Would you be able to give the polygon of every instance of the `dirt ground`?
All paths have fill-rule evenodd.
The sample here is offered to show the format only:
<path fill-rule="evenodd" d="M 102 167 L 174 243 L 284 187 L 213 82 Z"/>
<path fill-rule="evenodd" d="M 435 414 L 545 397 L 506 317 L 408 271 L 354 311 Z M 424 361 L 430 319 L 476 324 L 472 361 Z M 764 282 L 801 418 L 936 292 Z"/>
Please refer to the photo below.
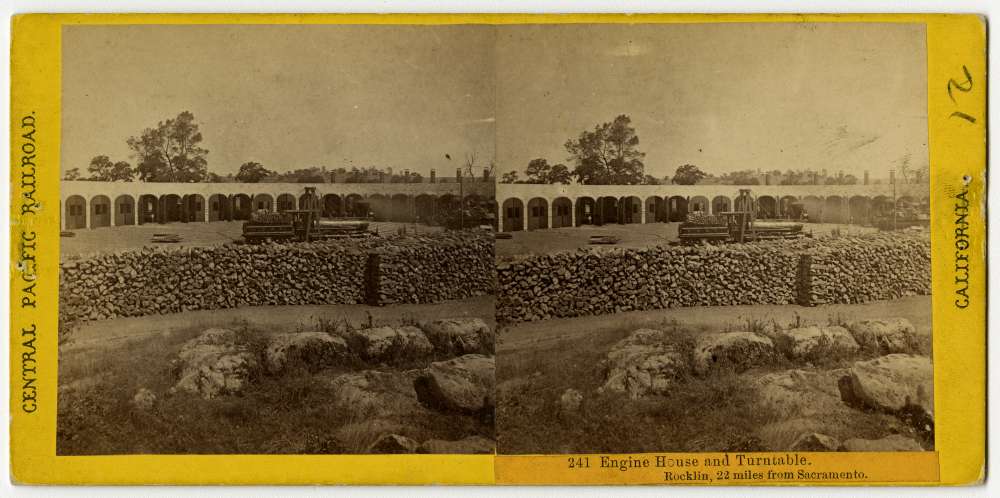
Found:
<path fill-rule="evenodd" d="M 60 237 L 60 249 L 62 257 L 136 249 L 148 246 L 199 247 L 217 245 L 235 241 L 241 238 L 243 221 L 220 221 L 222 222 L 152 224 L 133 226 L 105 227 L 94 229 L 81 229 L 72 231 L 74 237 Z M 441 228 L 418 224 L 389 222 L 371 222 L 371 230 L 381 233 L 394 233 L 403 228 L 410 232 L 423 233 L 442 230 Z M 153 234 L 167 233 L 180 235 L 183 239 L 181 243 L 157 244 L 150 242 Z"/>
<path fill-rule="evenodd" d="M 603 392 L 605 358 L 612 346 L 638 328 L 653 328 L 670 331 L 693 340 L 704 333 L 751 330 L 773 320 L 780 326 L 840 323 L 860 319 L 904 317 L 914 324 L 923 354 L 931 354 L 931 297 L 915 296 L 892 301 L 855 305 L 835 305 L 810 308 L 795 306 L 746 306 L 670 309 L 540 321 L 502 328 L 497 339 L 497 364 L 499 452 L 504 454 L 687 451 L 775 451 L 789 449 L 773 447 L 775 427 L 795 433 L 782 435 L 782 440 L 799 436 L 800 422 L 813 430 L 820 426 L 836 437 L 880 438 L 896 431 L 915 438 L 911 429 L 891 415 L 844 408 L 837 399 L 837 410 L 815 420 L 791 420 L 787 429 L 782 414 L 758 409 L 759 396 L 754 386 L 758 377 L 796 367 L 835 376 L 856 359 L 833 357 L 815 365 L 795 365 L 778 362 L 743 373 L 727 372 L 708 377 L 694 377 L 674 385 L 666 396 L 635 400 L 613 392 Z M 567 414 L 559 409 L 561 397 L 571 388 L 582 394 L 583 404 L 578 413 Z"/>
<path fill-rule="evenodd" d="M 561 228 L 515 232 L 511 232 L 512 239 L 497 239 L 496 244 L 496 254 L 498 258 L 531 254 L 544 254 L 561 251 L 573 250 L 586 247 L 604 249 L 617 247 L 638 248 L 667 243 L 677 240 L 679 223 L 651 223 L 647 224 L 611 224 L 600 226 L 586 226 L 571 228 Z M 829 233 L 838 228 L 842 234 L 874 232 L 875 228 L 850 225 L 812 223 L 806 225 L 804 230 L 818 236 Z M 622 240 L 617 245 L 589 245 L 589 238 L 594 235 L 614 235 Z"/>

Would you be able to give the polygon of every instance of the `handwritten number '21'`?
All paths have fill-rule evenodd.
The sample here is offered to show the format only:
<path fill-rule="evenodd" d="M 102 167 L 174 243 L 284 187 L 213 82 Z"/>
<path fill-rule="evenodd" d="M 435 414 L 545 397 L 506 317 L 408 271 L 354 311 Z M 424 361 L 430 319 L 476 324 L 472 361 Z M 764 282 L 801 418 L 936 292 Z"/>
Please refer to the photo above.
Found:
<path fill-rule="evenodd" d="M 960 82 L 953 78 L 948 81 L 947 90 L 948 95 L 952 102 L 957 104 L 954 93 L 954 90 L 964 93 L 970 92 L 973 87 L 973 82 L 971 74 L 964 64 L 962 68 L 965 77 L 965 81 Z M 952 113 L 950 117 L 964 119 L 972 123 L 976 123 L 976 118 L 960 111 L 956 111 Z"/>

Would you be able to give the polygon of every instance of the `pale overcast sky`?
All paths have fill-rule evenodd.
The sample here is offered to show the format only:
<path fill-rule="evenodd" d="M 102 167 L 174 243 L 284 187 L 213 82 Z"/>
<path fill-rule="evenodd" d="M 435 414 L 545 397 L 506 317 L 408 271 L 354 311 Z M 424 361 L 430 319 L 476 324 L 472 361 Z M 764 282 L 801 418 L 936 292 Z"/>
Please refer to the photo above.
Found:
<path fill-rule="evenodd" d="M 631 117 L 646 156 L 646 172 L 658 177 L 672 175 L 676 167 L 689 162 L 715 174 L 741 169 L 828 169 L 830 175 L 840 170 L 860 176 L 867 168 L 873 177 L 882 177 L 903 156 L 910 153 L 912 165 L 927 164 L 927 102 L 925 27 L 917 24 L 732 24 L 504 26 L 499 29 L 497 57 L 497 157 L 500 171 L 522 170 L 535 156 L 562 163 L 567 159 L 563 144 L 583 131 L 623 113 Z"/>
<path fill-rule="evenodd" d="M 98 153 L 134 163 L 124 139 L 184 110 L 192 111 L 202 126 L 211 171 L 225 175 L 251 159 L 278 171 L 310 166 L 344 167 L 375 165 L 450 176 L 467 151 L 475 151 L 483 163 L 495 157 L 500 171 L 521 170 L 536 156 L 565 163 L 564 141 L 620 114 L 630 115 L 639 135 L 647 172 L 661 178 L 687 162 L 715 174 L 740 169 L 823 169 L 882 177 L 907 154 L 915 166 L 927 163 L 925 27 L 917 24 L 751 24 L 452 26 L 78 26 L 64 28 L 62 168 L 85 168 Z"/>
<path fill-rule="evenodd" d="M 494 28 L 485 26 L 76 26 L 63 29 L 63 120 L 62 167 L 85 169 L 93 155 L 106 154 L 113 160 L 131 160 L 125 139 L 185 110 L 193 112 L 204 134 L 210 172 L 234 174 L 245 161 L 256 161 L 278 171 L 311 166 L 344 167 L 375 165 L 417 171 L 425 175 L 435 166 L 439 175 L 451 176 L 467 152 L 475 151 L 484 163 L 494 158 Z"/>

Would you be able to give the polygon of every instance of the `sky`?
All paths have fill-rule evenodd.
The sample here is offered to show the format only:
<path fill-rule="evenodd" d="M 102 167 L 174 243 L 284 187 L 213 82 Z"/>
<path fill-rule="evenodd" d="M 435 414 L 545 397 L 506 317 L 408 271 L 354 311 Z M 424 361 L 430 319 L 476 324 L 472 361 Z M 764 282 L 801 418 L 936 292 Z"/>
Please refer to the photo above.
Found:
<path fill-rule="evenodd" d="M 873 178 L 888 177 L 888 171 L 909 154 L 911 166 L 927 164 L 927 101 L 925 27 L 921 24 L 741 24 L 502 26 L 497 35 L 497 171 L 522 170 L 533 157 L 569 164 L 563 143 L 622 113 L 630 116 L 640 140 L 646 172 L 660 178 L 689 162 L 714 175 L 741 169 L 812 169 L 861 175 L 867 169 Z"/>
<path fill-rule="evenodd" d="M 925 28 L 921 24 L 731 24 L 452 26 L 167 26 L 69 26 L 63 32 L 63 116 L 62 169 L 85 168 L 96 154 L 135 163 L 124 140 L 187 109 L 201 125 L 210 171 L 220 174 L 235 173 L 243 162 L 256 161 L 277 172 L 316 165 L 331 168 L 373 165 L 450 176 L 471 151 L 481 166 L 495 159 L 499 173 L 524 169 L 532 158 L 568 163 L 564 142 L 622 113 L 632 117 L 648 173 L 661 178 L 689 162 L 714 175 L 741 169 L 814 169 L 884 178 L 905 156 L 916 166 L 927 164 L 926 67 Z"/>
<path fill-rule="evenodd" d="M 85 173 L 91 158 L 100 154 L 135 164 L 125 140 L 185 110 L 193 113 L 205 138 L 209 171 L 220 174 L 235 173 L 247 161 L 258 161 L 271 170 L 284 171 L 311 166 L 346 167 L 372 165 L 427 174 L 435 167 L 439 176 L 452 176 L 468 153 L 474 152 L 480 165 L 494 159 L 494 32 L 491 26 L 145 26 L 75 26 L 63 28 L 63 108 L 62 171 L 76 167 Z"/>

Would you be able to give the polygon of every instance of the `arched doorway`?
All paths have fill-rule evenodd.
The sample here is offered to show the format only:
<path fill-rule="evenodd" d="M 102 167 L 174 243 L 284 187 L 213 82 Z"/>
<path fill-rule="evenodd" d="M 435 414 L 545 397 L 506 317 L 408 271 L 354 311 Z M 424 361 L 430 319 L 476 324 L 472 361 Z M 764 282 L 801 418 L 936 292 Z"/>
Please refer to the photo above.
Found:
<path fill-rule="evenodd" d="M 392 221 L 405 222 L 412 222 L 414 218 L 413 214 L 413 210 L 411 206 L 410 197 L 404 194 L 394 194 L 391 199 L 391 211 L 390 218 Z"/>
<path fill-rule="evenodd" d="M 757 198 L 757 217 L 761 219 L 770 219 L 777 218 L 778 207 L 777 206 L 777 201 L 773 196 L 763 195 Z"/>
<path fill-rule="evenodd" d="M 252 199 L 253 201 L 253 207 L 255 211 L 265 211 L 270 212 L 274 211 L 274 201 L 273 197 L 269 194 L 265 193 L 255 194 Z"/>
<path fill-rule="evenodd" d="M 414 201 L 417 221 L 425 223 L 429 223 L 436 218 L 437 212 L 437 200 L 435 196 L 427 194 L 421 194 L 416 197 Z"/>
<path fill-rule="evenodd" d="M 730 198 L 726 196 L 721 195 L 715 196 L 712 200 L 712 208 L 711 210 L 712 214 L 716 214 L 728 211 L 732 211 L 732 202 Z"/>
<path fill-rule="evenodd" d="M 511 198 L 504 201 L 502 208 L 503 222 L 503 231 L 508 232 L 520 231 L 524 230 L 524 206 L 522 200 L 515 198 Z"/>
<path fill-rule="evenodd" d="M 568 227 L 572 227 L 572 202 L 567 197 L 558 197 L 552 201 L 552 228 Z"/>
<path fill-rule="evenodd" d="M 285 193 L 279 194 L 276 200 L 277 206 L 277 211 L 280 212 L 295 210 L 296 202 L 295 198 L 292 194 Z"/>
<path fill-rule="evenodd" d="M 231 219 L 231 204 L 229 199 L 227 196 L 220 194 L 214 194 L 209 196 L 208 219 L 210 222 L 217 221 L 227 221 Z"/>
<path fill-rule="evenodd" d="M 137 212 L 138 212 L 138 222 L 140 225 L 148 223 L 155 223 L 161 221 L 161 213 L 159 205 L 159 201 L 156 196 L 149 194 L 144 194 L 139 197 Z"/>
<path fill-rule="evenodd" d="M 793 212 L 792 206 L 799 201 L 796 196 L 783 196 L 779 201 L 779 211 L 778 215 L 782 218 L 788 218 L 792 216 Z"/>
<path fill-rule="evenodd" d="M 364 202 L 364 198 L 359 194 L 349 194 L 344 197 L 344 208 L 345 212 L 348 217 L 363 218 L 368 217 L 369 213 L 368 205 Z"/>
<path fill-rule="evenodd" d="M 379 194 L 372 194 L 367 197 L 369 208 L 373 214 L 375 221 L 388 221 L 391 213 L 390 202 L 386 196 Z"/>
<path fill-rule="evenodd" d="M 615 197 L 599 197 L 596 201 L 596 206 L 595 213 L 597 225 L 602 225 L 608 223 L 618 223 L 618 199 Z"/>
<path fill-rule="evenodd" d="M 658 196 L 652 196 L 647 198 L 645 202 L 646 218 L 647 223 L 661 222 L 668 221 L 666 215 L 666 203 L 662 197 Z"/>
<path fill-rule="evenodd" d="M 114 224 L 117 226 L 135 225 L 136 216 L 135 215 L 135 199 L 130 195 L 124 194 L 119 196 L 115 199 L 114 216 Z"/>
<path fill-rule="evenodd" d="M 185 214 L 184 221 L 193 222 L 205 222 L 205 204 L 204 197 L 199 194 L 190 194 L 183 197 L 183 206 Z"/>
<path fill-rule="evenodd" d="M 577 198 L 575 208 L 576 226 L 595 224 L 596 210 L 596 203 L 594 199 L 590 197 L 582 197 Z"/>
<path fill-rule="evenodd" d="M 711 214 L 710 210 L 710 204 L 707 197 L 703 196 L 695 196 L 690 198 L 689 202 L 688 207 L 689 212 L 700 212 L 706 214 Z"/>
<path fill-rule="evenodd" d="M 111 201 L 109 197 L 105 195 L 97 195 L 91 198 L 90 205 L 90 228 L 107 227 L 111 226 Z"/>
<path fill-rule="evenodd" d="M 527 230 L 545 229 L 548 228 L 548 204 L 545 198 L 536 197 L 530 200 L 528 204 L 528 223 Z"/>
<path fill-rule="evenodd" d="M 232 219 L 237 220 L 249 220 L 253 209 L 253 205 L 249 195 L 240 193 L 242 194 L 234 194 L 231 199 L 232 204 Z"/>
<path fill-rule="evenodd" d="M 805 196 L 802 200 L 802 202 L 804 209 L 809 221 L 816 222 L 821 222 L 824 220 L 823 205 L 820 199 L 816 196 Z"/>
<path fill-rule="evenodd" d="M 343 202 L 340 196 L 335 194 L 327 194 L 323 196 L 323 216 L 331 218 L 343 216 Z"/>
<path fill-rule="evenodd" d="M 852 196 L 849 201 L 849 222 L 857 224 L 868 224 L 870 221 L 870 210 L 871 208 L 869 198 L 862 196 Z"/>
<path fill-rule="evenodd" d="M 169 223 L 182 221 L 182 208 L 181 197 L 176 194 L 167 194 L 160 197 L 160 211 L 162 214 L 162 219 L 157 221 L 161 223 Z"/>
<path fill-rule="evenodd" d="M 65 228 L 69 230 L 86 228 L 87 206 L 86 200 L 82 196 L 74 195 L 67 198 L 65 202 Z"/>
<path fill-rule="evenodd" d="M 619 218 L 620 222 L 629 224 L 634 223 L 641 223 L 643 214 L 643 204 L 640 198 L 633 196 L 628 196 L 620 198 L 619 205 L 620 213 Z"/>
<path fill-rule="evenodd" d="M 844 212 L 846 207 L 841 196 L 832 195 L 825 198 L 823 211 L 824 217 L 824 221 L 831 223 L 845 223 L 847 220 L 847 214 Z"/>
<path fill-rule="evenodd" d="M 669 220 L 672 222 L 681 222 L 686 221 L 688 212 L 688 202 L 686 198 L 679 196 L 672 196 L 668 198 L 668 204 Z"/>

